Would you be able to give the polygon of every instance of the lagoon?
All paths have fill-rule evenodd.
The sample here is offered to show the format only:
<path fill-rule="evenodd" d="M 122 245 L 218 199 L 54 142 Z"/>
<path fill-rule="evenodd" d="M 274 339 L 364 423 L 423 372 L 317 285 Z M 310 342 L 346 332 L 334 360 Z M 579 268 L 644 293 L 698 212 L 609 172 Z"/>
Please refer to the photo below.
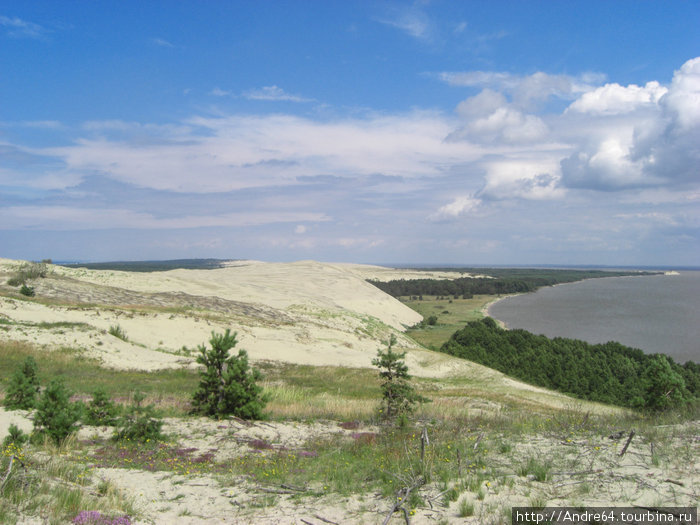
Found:
<path fill-rule="evenodd" d="M 550 337 L 564 337 L 584 340 L 591 343 L 614 341 L 651 353 L 665 353 L 681 364 L 689 360 L 700 362 L 700 271 L 683 271 L 670 275 L 598 278 L 540 289 L 536 292 L 505 298 L 491 305 L 488 310 L 490 316 L 503 322 L 509 328 L 520 328 Z"/>

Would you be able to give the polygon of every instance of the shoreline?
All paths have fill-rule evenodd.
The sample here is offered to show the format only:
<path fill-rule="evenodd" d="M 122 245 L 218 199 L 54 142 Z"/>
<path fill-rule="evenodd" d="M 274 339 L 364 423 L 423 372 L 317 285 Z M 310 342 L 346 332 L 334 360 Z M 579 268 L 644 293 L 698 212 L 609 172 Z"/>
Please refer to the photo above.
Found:
<path fill-rule="evenodd" d="M 681 275 L 678 271 L 664 272 L 652 274 L 629 275 L 621 276 L 591 277 L 576 281 L 566 282 L 543 286 L 532 291 L 528 292 L 516 293 L 504 295 L 496 298 L 490 301 L 481 308 L 481 314 L 485 317 L 490 317 L 496 322 L 498 326 L 504 329 L 509 330 L 507 323 L 493 316 L 490 311 L 495 304 L 503 300 L 514 297 L 530 294 L 534 294 L 543 289 L 569 285 L 573 285 L 596 279 L 627 278 L 634 278 L 660 275 L 667 276 Z"/>

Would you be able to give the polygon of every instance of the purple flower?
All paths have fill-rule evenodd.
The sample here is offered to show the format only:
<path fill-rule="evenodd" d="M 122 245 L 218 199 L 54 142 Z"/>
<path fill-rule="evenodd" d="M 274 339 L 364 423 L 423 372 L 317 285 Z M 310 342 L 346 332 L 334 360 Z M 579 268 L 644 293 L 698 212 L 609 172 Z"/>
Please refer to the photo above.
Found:
<path fill-rule="evenodd" d="M 73 524 L 78 525 L 131 525 L 130 517 L 126 515 L 113 518 L 104 515 L 98 511 L 81 511 L 72 521 Z"/>

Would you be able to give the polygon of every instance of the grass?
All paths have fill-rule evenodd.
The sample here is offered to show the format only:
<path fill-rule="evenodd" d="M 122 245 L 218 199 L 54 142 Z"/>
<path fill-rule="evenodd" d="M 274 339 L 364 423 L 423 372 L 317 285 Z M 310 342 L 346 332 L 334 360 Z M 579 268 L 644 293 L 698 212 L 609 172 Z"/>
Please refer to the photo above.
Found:
<path fill-rule="evenodd" d="M 39 509 L 50 508 L 53 522 L 60 523 L 81 511 L 98 510 L 116 515 L 133 511 L 108 482 L 92 479 L 86 465 L 169 472 L 184 476 L 215 475 L 222 487 L 236 487 L 243 481 L 256 487 L 303 486 L 303 497 L 344 496 L 373 493 L 392 501 L 399 489 L 425 478 L 426 486 L 412 494 L 406 508 L 419 509 L 431 502 L 449 505 L 453 516 L 486 511 L 499 495 L 514 492 L 523 504 L 548 497 L 539 486 L 550 481 L 557 472 L 571 471 L 580 457 L 597 462 L 606 451 L 617 458 L 617 445 L 606 439 L 612 429 L 638 429 L 635 445 L 647 439 L 655 443 L 653 456 L 649 451 L 649 466 L 670 465 L 679 460 L 691 465 L 695 448 L 671 446 L 671 439 L 682 436 L 684 431 L 658 425 L 679 423 L 698 415 L 675 413 L 654 418 L 614 409 L 607 414 L 589 413 L 589 404 L 572 401 L 571 406 L 558 409 L 515 397 L 504 387 L 494 388 L 489 379 L 459 378 L 431 379 L 413 378 L 418 391 L 434 401 L 419 408 L 413 423 L 404 428 L 377 426 L 376 409 L 381 396 L 377 370 L 258 362 L 264 376 L 263 386 L 272 396 L 267 410 L 272 420 L 329 420 L 354 423 L 346 437 L 312 438 L 291 448 L 273 447 L 263 441 L 231 459 L 218 461 L 210 450 L 172 441 L 137 444 L 96 439 L 91 443 L 73 443 L 60 450 L 44 445 L 36 450 L 53 459 L 49 463 L 32 460 L 32 481 L 25 489 L 18 486 L 0 495 L 0 522 L 12 523 L 19 516 L 38 514 Z M 0 370 L 14 370 L 29 354 L 37 360 L 41 384 L 61 375 L 70 389 L 87 399 L 100 386 L 115 400 L 126 402 L 135 390 L 143 390 L 162 414 L 186 417 L 190 398 L 200 378 L 195 370 L 168 370 L 148 372 L 107 370 L 70 348 L 47 353 L 22 343 L 0 343 Z M 534 441 L 546 439 L 557 452 L 543 460 Z M 576 488 L 575 497 L 582 498 L 599 481 L 593 476 Z M 421 461 L 421 431 L 426 427 L 431 441 Z M 277 497 L 262 493 L 257 504 L 273 505 Z M 7 456 L 0 467 L 0 477 L 7 469 Z M 64 480 L 55 486 L 41 479 Z M 66 462 L 62 454 L 72 454 L 73 462 Z M 472 403 L 483 407 L 471 410 Z"/>
<path fill-rule="evenodd" d="M 417 342 L 427 348 L 438 349 L 447 341 L 454 332 L 464 327 L 468 322 L 483 318 L 482 308 L 495 299 L 494 295 L 476 295 L 470 299 L 447 297 L 439 299 L 435 296 L 424 296 L 422 300 L 411 299 L 406 297 L 400 298 L 402 302 L 422 315 L 426 319 L 431 316 L 438 316 L 437 324 L 433 326 L 427 326 L 408 330 L 407 334 Z"/>

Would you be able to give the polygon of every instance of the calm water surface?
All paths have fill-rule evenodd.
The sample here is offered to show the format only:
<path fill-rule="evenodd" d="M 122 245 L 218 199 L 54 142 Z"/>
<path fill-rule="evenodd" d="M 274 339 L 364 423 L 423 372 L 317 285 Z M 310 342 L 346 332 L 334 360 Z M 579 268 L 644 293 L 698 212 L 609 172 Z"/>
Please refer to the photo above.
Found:
<path fill-rule="evenodd" d="M 489 307 L 489 315 L 506 323 L 508 328 L 520 328 L 539 334 L 580 339 L 593 343 L 617 341 L 625 345 L 641 349 L 648 353 L 665 353 L 681 363 L 691 360 L 700 363 L 700 271 L 691 271 L 673 275 L 618 277 L 595 279 L 540 289 L 536 292 L 504 299 Z"/>

